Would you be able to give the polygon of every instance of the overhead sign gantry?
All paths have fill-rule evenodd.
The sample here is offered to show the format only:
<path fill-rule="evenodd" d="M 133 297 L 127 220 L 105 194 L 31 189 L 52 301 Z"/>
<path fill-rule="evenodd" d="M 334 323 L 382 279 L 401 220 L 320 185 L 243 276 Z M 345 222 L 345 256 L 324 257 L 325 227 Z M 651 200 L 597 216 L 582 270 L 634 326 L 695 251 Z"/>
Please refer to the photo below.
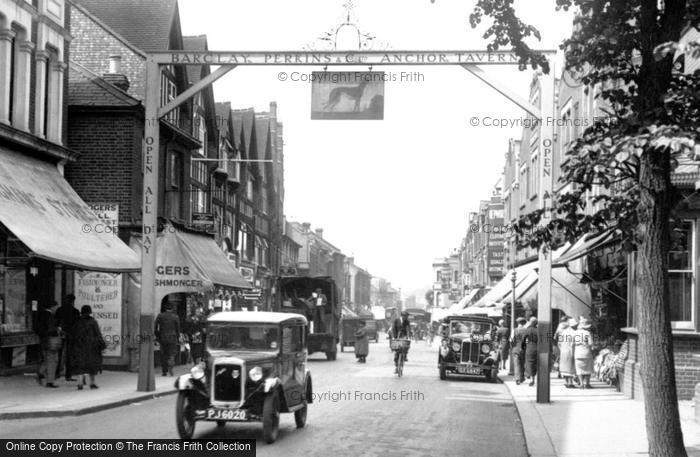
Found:
<path fill-rule="evenodd" d="M 144 163 L 141 293 L 141 310 L 140 327 L 143 338 L 140 350 L 140 366 L 137 386 L 139 391 L 155 391 L 152 338 L 155 309 L 155 283 L 158 200 L 157 196 L 160 156 L 160 119 L 181 104 L 238 66 L 394 66 L 398 65 L 409 66 L 461 66 L 523 109 L 539 122 L 540 130 L 538 151 L 540 167 L 539 208 L 551 209 L 552 177 L 552 159 L 554 139 L 554 63 L 552 58 L 557 52 L 552 50 L 538 51 L 550 59 L 550 73 L 540 75 L 539 105 L 535 106 L 492 79 L 481 69 L 480 65 L 518 65 L 519 57 L 511 51 L 466 50 L 462 51 L 247 51 L 188 51 L 172 50 L 147 54 L 146 65 L 146 113 Z M 541 248 L 539 256 L 538 305 L 538 373 L 549 373 L 550 359 L 551 309 L 551 252 Z M 161 65 L 210 65 L 218 68 L 164 106 L 160 106 Z M 537 402 L 549 403 L 549 376 L 538 376 Z M 550 211 L 546 211 L 541 224 L 547 224 L 551 217 Z"/>

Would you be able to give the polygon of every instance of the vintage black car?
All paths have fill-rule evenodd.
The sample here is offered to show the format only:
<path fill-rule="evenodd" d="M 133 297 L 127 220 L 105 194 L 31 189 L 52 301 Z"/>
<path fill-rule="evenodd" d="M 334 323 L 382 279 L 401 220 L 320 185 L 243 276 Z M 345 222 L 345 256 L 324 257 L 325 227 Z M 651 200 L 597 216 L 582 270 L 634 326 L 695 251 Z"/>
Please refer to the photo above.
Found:
<path fill-rule="evenodd" d="M 485 376 L 487 380 L 495 381 L 497 376 L 499 361 L 499 355 L 494 338 L 495 334 L 495 326 L 492 320 L 486 317 L 468 316 L 448 316 L 446 320 L 438 357 L 439 378 L 444 381 L 449 373 L 467 375 L 474 375 Z"/>
<path fill-rule="evenodd" d="M 192 439 L 197 421 L 215 421 L 220 427 L 229 422 L 262 422 L 264 440 L 270 444 L 277 439 L 280 413 L 293 412 L 297 428 L 303 428 L 306 422 L 308 404 L 312 402 L 312 381 L 310 373 L 306 368 L 307 356 L 308 321 L 304 316 L 291 313 L 259 312 L 220 312 L 209 317 L 207 322 L 206 351 L 205 361 L 191 369 L 191 373 L 180 376 L 175 383 L 178 393 L 176 409 L 176 423 L 180 439 Z"/>

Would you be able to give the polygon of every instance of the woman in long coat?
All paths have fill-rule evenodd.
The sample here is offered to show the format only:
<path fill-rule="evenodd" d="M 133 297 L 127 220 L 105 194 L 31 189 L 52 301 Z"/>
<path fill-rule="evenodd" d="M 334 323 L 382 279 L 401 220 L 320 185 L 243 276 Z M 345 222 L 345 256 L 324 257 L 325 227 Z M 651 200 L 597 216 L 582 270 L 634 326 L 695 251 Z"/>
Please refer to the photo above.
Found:
<path fill-rule="evenodd" d="M 102 351 L 106 348 L 106 344 L 101 334 L 99 326 L 97 322 L 91 315 L 92 311 L 90 305 L 84 305 L 81 309 L 80 319 L 76 322 L 73 343 L 73 351 L 71 359 L 72 373 L 80 376 L 78 383 L 78 389 L 81 390 L 86 383 L 86 376 L 89 375 L 90 381 L 90 388 L 95 389 L 99 387 L 95 384 L 95 376 L 102 367 Z"/>
<path fill-rule="evenodd" d="M 355 343 L 354 347 L 355 351 L 355 355 L 359 363 L 366 363 L 366 357 L 369 351 L 369 345 L 365 321 L 359 321 L 359 327 L 355 333 Z"/>
<path fill-rule="evenodd" d="M 510 347 L 510 330 L 505 324 L 505 320 L 499 320 L 499 328 L 497 329 L 496 336 L 499 349 L 500 353 L 500 360 L 502 363 L 504 369 L 508 367 L 506 363 L 509 355 Z"/>
<path fill-rule="evenodd" d="M 565 381 L 565 387 L 570 388 L 574 387 L 572 379 L 575 375 L 574 350 L 575 330 L 578 323 L 573 317 L 568 322 L 568 327 L 559 332 L 557 341 L 559 349 L 559 371 Z"/>
<path fill-rule="evenodd" d="M 574 356 L 576 373 L 581 382 L 580 388 L 584 388 L 589 389 L 593 387 L 590 384 L 590 377 L 593 371 L 592 335 L 589 331 L 591 325 L 587 319 L 581 318 L 578 328 L 575 333 L 574 338 Z"/>
<path fill-rule="evenodd" d="M 538 354 L 537 349 L 538 340 L 537 329 L 537 320 L 535 317 L 531 317 L 524 332 L 523 345 L 525 352 L 525 376 L 530 379 L 529 385 L 533 386 L 535 382 L 535 377 L 537 373 Z"/>

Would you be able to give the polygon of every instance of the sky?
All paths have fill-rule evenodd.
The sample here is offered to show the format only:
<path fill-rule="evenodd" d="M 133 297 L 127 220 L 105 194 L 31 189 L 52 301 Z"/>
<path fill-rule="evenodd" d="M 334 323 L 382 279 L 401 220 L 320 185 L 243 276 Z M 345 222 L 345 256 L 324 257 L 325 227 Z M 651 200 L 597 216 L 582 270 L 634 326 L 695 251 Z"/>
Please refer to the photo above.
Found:
<path fill-rule="evenodd" d="M 526 117 L 521 109 L 460 67 L 397 66 L 372 69 L 394 73 L 397 81 L 386 83 L 384 120 L 310 120 L 311 83 L 294 80 L 323 67 L 262 66 L 236 68 L 213 86 L 216 101 L 230 101 L 234 108 L 254 107 L 258 111 L 268 110 L 270 101 L 277 101 L 279 119 L 284 123 L 285 185 L 285 213 L 289 221 L 310 222 L 313 228 L 324 228 L 324 237 L 374 276 L 384 277 L 405 293 L 432 286 L 432 260 L 449 255 L 466 235 L 468 213 L 478 209 L 479 201 L 490 197 L 501 174 L 509 138 L 520 138 L 520 128 L 493 126 L 495 119 L 517 120 Z M 317 38 L 343 23 L 346 0 L 179 0 L 182 29 L 185 35 L 207 34 L 209 50 L 240 51 L 326 49 Z M 400 50 L 467 50 L 486 49 L 481 29 L 473 30 L 467 22 L 475 0 L 354 0 L 353 19 L 361 31 L 375 35 L 375 49 Z M 571 22 L 569 15 L 555 12 L 554 0 L 516 0 L 516 7 L 522 18 L 542 31 L 542 42 L 532 44 L 539 49 L 555 49 L 570 34 Z M 482 66 L 483 70 L 521 97 L 527 98 L 533 71 L 518 71 L 517 66 Z M 342 35 L 337 49 L 351 49 L 355 42 Z M 368 67 L 328 67 L 329 71 L 367 71 Z M 400 74 L 418 72 L 409 80 Z M 280 81 L 280 71 L 286 73 L 287 81 Z M 476 116 L 479 126 L 471 125 Z"/>

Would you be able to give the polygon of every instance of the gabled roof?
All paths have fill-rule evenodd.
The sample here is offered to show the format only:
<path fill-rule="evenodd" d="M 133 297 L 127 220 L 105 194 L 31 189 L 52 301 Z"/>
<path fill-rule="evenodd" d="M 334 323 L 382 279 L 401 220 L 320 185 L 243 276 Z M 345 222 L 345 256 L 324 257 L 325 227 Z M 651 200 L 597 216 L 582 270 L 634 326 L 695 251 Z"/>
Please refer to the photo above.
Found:
<path fill-rule="evenodd" d="M 257 154 L 259 159 L 270 159 L 267 149 L 269 137 L 270 125 L 270 121 L 269 117 L 261 116 L 256 116 L 255 122 Z"/>
<path fill-rule="evenodd" d="M 68 102 L 69 106 L 98 106 L 103 107 L 108 106 L 113 107 L 124 106 L 122 107 L 139 106 L 141 102 L 121 89 L 106 81 L 100 76 L 95 74 L 77 62 L 71 61 L 69 67 L 69 81 Z"/>
<path fill-rule="evenodd" d="M 230 102 L 216 102 L 215 105 L 216 118 L 216 122 L 218 127 L 222 132 L 223 136 L 228 137 L 230 132 L 229 127 L 231 120 L 231 106 Z"/>
<path fill-rule="evenodd" d="M 204 51 L 208 50 L 207 38 L 206 35 L 200 35 L 196 36 L 183 36 L 183 48 L 188 51 Z M 189 84 L 195 84 L 201 80 L 203 72 L 208 68 L 207 66 L 191 65 L 187 65 L 186 67 Z"/>
<path fill-rule="evenodd" d="M 233 123 L 234 129 L 234 142 L 236 143 L 236 147 L 244 150 L 247 158 L 254 159 L 255 152 L 250 149 L 255 147 L 252 141 L 254 130 L 255 113 L 253 108 L 249 108 L 245 109 L 240 109 L 232 110 Z"/>
<path fill-rule="evenodd" d="M 136 47 L 147 52 L 169 49 L 171 29 L 178 13 L 177 0 L 74 0 L 127 40 Z"/>

